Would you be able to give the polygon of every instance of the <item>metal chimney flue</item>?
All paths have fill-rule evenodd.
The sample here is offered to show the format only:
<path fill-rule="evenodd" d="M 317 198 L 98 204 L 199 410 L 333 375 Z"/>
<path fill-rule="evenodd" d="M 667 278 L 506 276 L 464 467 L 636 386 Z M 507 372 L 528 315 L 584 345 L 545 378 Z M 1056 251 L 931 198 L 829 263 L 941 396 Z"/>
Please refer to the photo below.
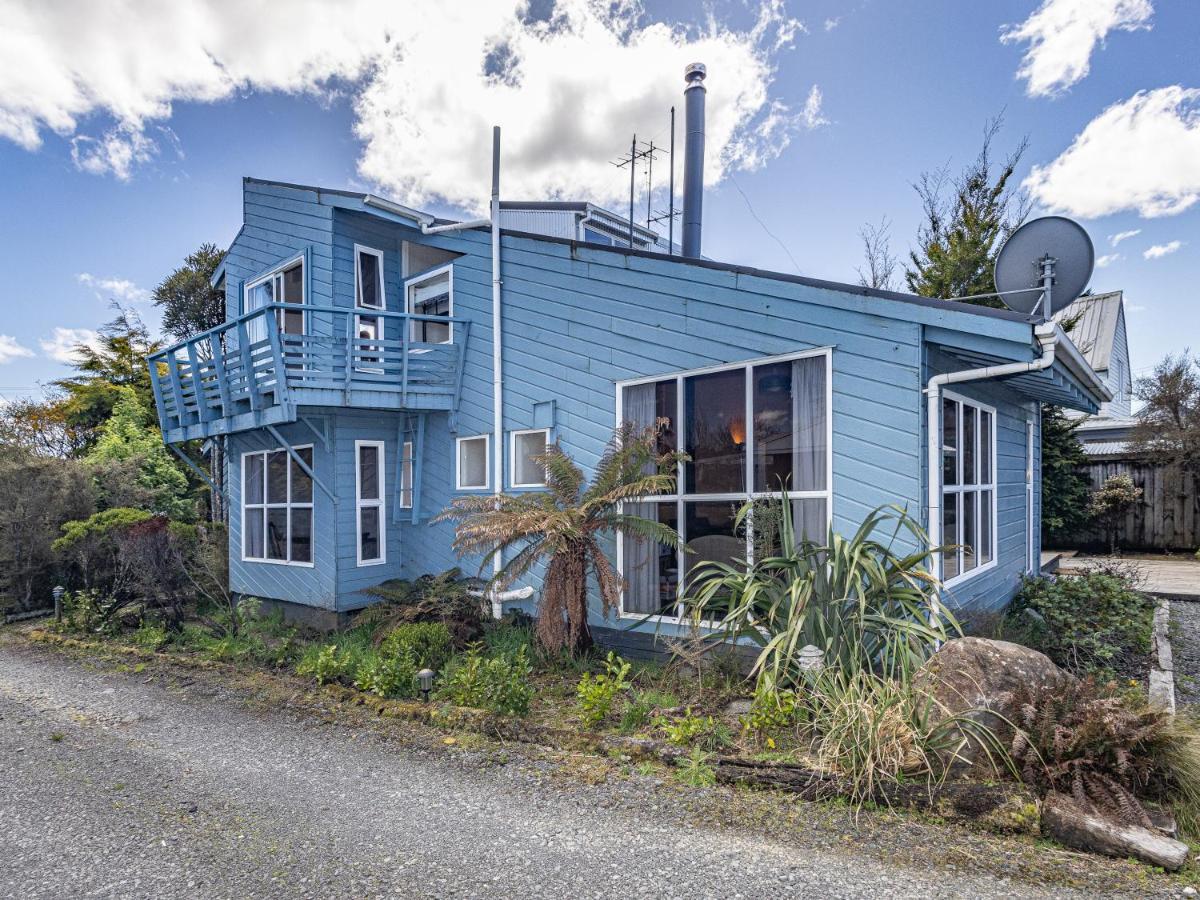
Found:
<path fill-rule="evenodd" d="M 685 145 L 682 226 L 682 255 L 686 257 L 700 257 L 701 247 L 705 136 L 705 88 L 706 66 L 701 63 L 692 63 L 685 68 Z"/>

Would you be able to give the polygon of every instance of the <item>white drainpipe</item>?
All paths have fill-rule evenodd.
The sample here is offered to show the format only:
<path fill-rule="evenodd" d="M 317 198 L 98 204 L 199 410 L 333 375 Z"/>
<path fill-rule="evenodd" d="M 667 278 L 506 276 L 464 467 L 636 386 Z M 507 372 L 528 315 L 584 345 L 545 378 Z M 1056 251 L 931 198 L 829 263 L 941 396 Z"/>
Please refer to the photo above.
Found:
<path fill-rule="evenodd" d="M 944 385 L 983 380 L 1044 370 L 1054 364 L 1059 331 L 1053 322 L 1046 322 L 1035 327 L 1035 334 L 1041 349 L 1041 356 L 1032 362 L 1012 363 L 944 373 L 931 377 L 925 390 L 927 407 L 927 530 L 931 549 L 942 544 L 941 525 L 941 480 L 939 475 L 941 463 L 940 420 L 941 392 Z M 940 571 L 940 553 L 935 552 L 930 558 L 934 573 Z"/>
<path fill-rule="evenodd" d="M 502 348 L 502 314 L 501 291 L 499 170 L 500 160 L 500 126 L 494 126 L 493 133 L 492 185 L 490 213 L 492 264 L 493 407 L 494 419 L 493 455 L 494 461 L 493 493 L 497 495 L 502 494 L 504 448 L 503 433 Z M 492 593 L 492 609 L 494 617 L 498 619 L 502 616 L 502 594 Z M 493 555 L 493 574 L 499 574 L 502 563 L 500 552 Z"/>
<path fill-rule="evenodd" d="M 490 226 L 493 221 L 489 218 L 484 218 L 463 222 L 457 222 L 448 224 L 438 225 L 422 224 L 421 228 L 421 232 L 427 235 Z"/>

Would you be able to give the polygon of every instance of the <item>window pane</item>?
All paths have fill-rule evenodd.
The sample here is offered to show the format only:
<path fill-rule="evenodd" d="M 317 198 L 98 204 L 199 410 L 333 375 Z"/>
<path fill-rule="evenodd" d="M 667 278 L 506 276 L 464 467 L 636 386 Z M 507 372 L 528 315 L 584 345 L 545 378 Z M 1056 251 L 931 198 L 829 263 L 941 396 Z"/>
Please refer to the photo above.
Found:
<path fill-rule="evenodd" d="M 803 499 L 792 501 L 793 528 L 798 539 L 811 541 L 825 546 L 828 539 L 828 527 L 826 505 L 825 499 Z"/>
<path fill-rule="evenodd" d="M 287 489 L 288 455 L 285 451 L 275 451 L 267 454 L 267 503 L 286 503 L 288 498 Z"/>
<path fill-rule="evenodd" d="M 288 511 L 286 507 L 268 508 L 267 515 L 267 558 L 275 560 L 287 560 L 287 523 Z"/>
<path fill-rule="evenodd" d="M 537 461 L 536 457 L 544 453 L 546 449 L 546 433 L 541 431 L 514 435 L 514 460 L 515 472 L 514 485 L 541 485 L 545 483 L 545 470 L 543 464 Z"/>
<path fill-rule="evenodd" d="M 379 448 L 373 445 L 359 446 L 359 498 L 366 500 L 375 500 L 380 498 L 379 471 Z"/>
<path fill-rule="evenodd" d="M 449 316 L 451 312 L 450 276 L 447 272 L 425 282 L 410 287 L 410 307 L 413 314 L 435 316 Z M 420 342 L 440 343 L 450 341 L 450 328 L 449 323 L 417 321 L 413 323 L 412 340 Z"/>
<path fill-rule="evenodd" d="M 413 442 L 404 442 L 403 447 L 403 457 L 401 469 L 400 502 L 402 508 L 411 508 L 413 500 Z"/>
<path fill-rule="evenodd" d="M 361 539 L 361 557 L 364 561 L 378 559 L 380 555 L 380 535 L 379 531 L 380 511 L 379 507 L 372 506 L 359 509 L 359 524 Z"/>
<path fill-rule="evenodd" d="M 952 400 L 943 400 L 942 413 L 943 478 L 943 485 L 958 485 L 957 467 L 958 423 L 958 403 Z"/>
<path fill-rule="evenodd" d="M 282 281 L 283 285 L 282 296 L 283 302 L 291 304 L 303 304 L 303 289 L 304 285 L 303 264 L 299 263 L 283 273 Z"/>
<path fill-rule="evenodd" d="M 792 376 L 792 364 L 785 362 L 754 367 L 752 371 L 753 385 L 754 459 L 754 490 L 761 491 L 799 490 L 794 473 L 797 453 L 794 387 Z"/>
<path fill-rule="evenodd" d="M 992 543 L 993 539 L 992 526 L 992 491 L 983 491 L 980 495 L 980 531 L 979 552 L 980 564 L 984 565 L 992 561 L 993 556 Z"/>
<path fill-rule="evenodd" d="M 990 412 L 981 410 L 980 415 L 980 484 L 991 484 L 993 477 L 992 472 L 993 468 L 992 449 L 992 416 Z"/>
<path fill-rule="evenodd" d="M 826 404 L 826 357 L 814 357 L 793 361 L 793 392 L 795 399 L 795 410 L 797 454 L 793 482 L 796 490 L 826 490 L 828 424 Z"/>
<path fill-rule="evenodd" d="M 291 512 L 291 531 L 290 535 L 291 551 L 291 561 L 296 562 L 312 562 L 312 510 L 308 508 L 294 508 Z"/>
<path fill-rule="evenodd" d="M 685 502 L 685 536 L 691 552 L 684 557 L 689 571 L 694 571 L 696 566 L 708 562 L 719 562 L 738 566 L 746 557 L 746 542 L 735 533 L 734 524 L 738 503 L 729 501 Z"/>
<path fill-rule="evenodd" d="M 687 439 L 687 452 L 692 459 L 685 467 L 686 492 L 691 493 L 739 493 L 745 491 L 745 447 L 746 439 L 745 402 L 745 371 L 740 369 L 692 377 L 685 380 L 685 396 Z"/>
<path fill-rule="evenodd" d="M 959 543 L 957 506 L 958 498 L 956 494 L 943 494 L 942 525 L 942 536 L 941 545 L 945 548 L 942 553 L 943 567 L 943 579 L 948 580 L 956 576 L 959 572 L 957 547 L 953 546 Z"/>
<path fill-rule="evenodd" d="M 962 495 L 962 567 L 964 572 L 974 569 L 976 565 L 976 503 L 977 495 L 973 492 L 969 492 Z"/>
<path fill-rule="evenodd" d="M 464 488 L 482 488 L 487 486 L 487 464 L 486 441 L 482 438 L 462 440 L 459 444 L 459 458 L 458 463 L 459 485 Z"/>
<path fill-rule="evenodd" d="M 244 530 L 243 541 L 245 557 L 260 559 L 264 557 L 264 511 L 261 507 L 245 510 L 243 524 Z"/>
<path fill-rule="evenodd" d="M 380 290 L 379 277 L 380 259 L 376 255 L 361 252 L 358 256 L 359 298 L 359 305 L 367 307 L 380 307 L 382 291 Z"/>
<path fill-rule="evenodd" d="M 624 611 L 629 613 L 674 615 L 679 577 L 678 555 L 675 549 L 627 534 L 623 534 L 623 576 L 627 585 L 623 602 Z M 677 528 L 677 507 L 675 501 L 661 503 L 626 504 L 625 514 L 654 519 L 670 528 Z"/>
<path fill-rule="evenodd" d="M 678 437 L 676 425 L 678 416 L 677 399 L 677 381 L 673 380 L 659 382 L 654 385 L 655 397 L 655 419 L 666 419 L 667 423 L 660 435 L 658 448 L 660 455 L 674 452 L 678 445 Z"/>
<path fill-rule="evenodd" d="M 964 484 L 975 484 L 976 452 L 977 448 L 976 439 L 976 408 L 964 405 L 962 417 L 962 439 L 961 443 L 963 452 L 962 476 Z"/>
<path fill-rule="evenodd" d="M 291 502 L 311 502 L 313 497 L 313 487 L 311 478 L 299 466 L 296 461 L 289 458 L 291 469 Z M 297 449 L 296 453 L 311 470 L 313 466 L 313 451 L 311 447 Z"/>
<path fill-rule="evenodd" d="M 260 453 L 243 456 L 244 472 L 244 503 L 251 504 L 259 504 L 263 502 L 264 477 L 263 472 L 264 458 Z"/>
<path fill-rule="evenodd" d="M 659 454 L 673 453 L 678 445 L 678 438 L 676 426 L 677 415 L 677 383 L 675 379 L 629 386 L 624 388 L 622 396 L 622 418 L 640 430 L 653 425 L 660 420 L 666 420 L 666 424 L 660 433 L 657 447 Z"/>

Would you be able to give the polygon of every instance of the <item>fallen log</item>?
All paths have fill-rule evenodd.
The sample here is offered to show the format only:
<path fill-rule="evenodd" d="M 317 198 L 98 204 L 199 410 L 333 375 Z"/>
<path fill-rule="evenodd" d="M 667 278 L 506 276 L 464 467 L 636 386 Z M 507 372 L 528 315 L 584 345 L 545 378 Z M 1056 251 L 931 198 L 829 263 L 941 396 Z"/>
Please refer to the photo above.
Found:
<path fill-rule="evenodd" d="M 1174 872 L 1182 867 L 1188 856 L 1188 845 L 1160 833 L 1143 827 L 1121 824 L 1096 813 L 1083 809 L 1068 796 L 1051 792 L 1043 802 L 1042 823 L 1044 832 L 1069 847 L 1118 858 L 1133 857 Z"/>

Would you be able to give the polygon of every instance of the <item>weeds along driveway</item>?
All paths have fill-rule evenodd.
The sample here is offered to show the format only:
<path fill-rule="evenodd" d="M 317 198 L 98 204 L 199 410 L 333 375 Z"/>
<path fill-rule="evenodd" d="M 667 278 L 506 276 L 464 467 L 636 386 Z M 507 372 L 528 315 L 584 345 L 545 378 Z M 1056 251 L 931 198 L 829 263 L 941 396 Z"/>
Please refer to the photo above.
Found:
<path fill-rule="evenodd" d="M 1119 884 L 1130 895 L 1173 895 L 1172 883 L 1141 868 L 915 822 L 871 823 L 891 817 L 866 814 L 857 832 L 844 809 L 769 801 L 720 787 L 685 795 L 655 776 L 617 775 L 619 767 L 602 760 L 500 746 L 466 737 L 447 749 L 443 734 L 408 723 L 374 721 L 363 710 L 279 709 L 288 699 L 218 675 L 153 666 L 138 673 L 32 646 L 0 633 L 0 897 L 249 897 L 253 896 L 556 897 L 772 897 L 804 894 L 823 897 L 1093 896 Z M 1022 879 L 1040 874 L 1077 883 L 1083 889 L 1041 888 Z M 761 831 L 711 824 L 741 808 Z M 937 853 L 957 866 L 915 866 L 924 853 Z M 1021 877 L 1004 878 L 1005 864 Z"/>

